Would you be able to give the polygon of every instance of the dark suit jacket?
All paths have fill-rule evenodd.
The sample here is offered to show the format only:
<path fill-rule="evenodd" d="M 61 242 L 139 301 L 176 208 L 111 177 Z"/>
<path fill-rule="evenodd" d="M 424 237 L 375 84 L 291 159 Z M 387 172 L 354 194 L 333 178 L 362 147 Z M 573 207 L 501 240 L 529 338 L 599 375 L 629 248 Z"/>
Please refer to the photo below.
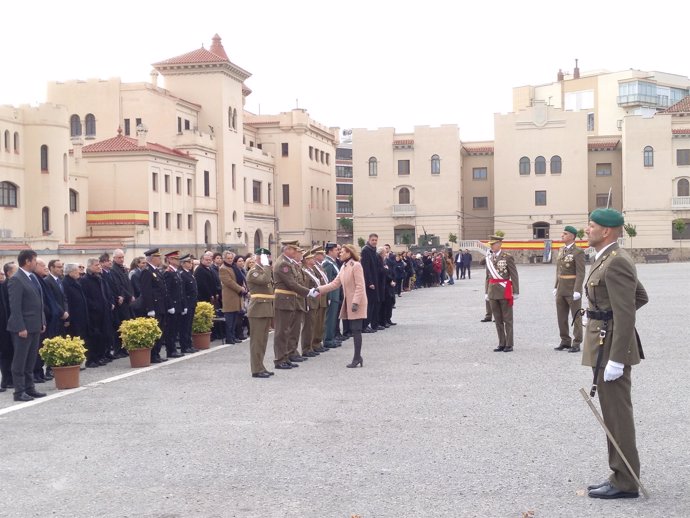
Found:
<path fill-rule="evenodd" d="M 132 272 L 132 276 L 130 278 L 133 293 L 135 298 L 138 298 L 141 294 L 140 280 L 141 278 L 141 270 L 137 268 L 137 269 Z"/>
<path fill-rule="evenodd" d="M 63 286 L 68 305 L 70 309 L 70 314 L 69 319 L 70 325 L 67 329 L 67 333 L 73 336 L 77 336 L 85 338 L 89 335 L 88 305 L 80 282 L 68 276 L 64 277 Z"/>
<path fill-rule="evenodd" d="M 59 286 L 55 279 L 49 274 L 43 279 L 48 289 L 52 295 L 54 301 L 57 306 L 58 311 L 59 315 L 58 318 L 61 318 L 64 313 L 68 311 L 68 307 L 63 290 Z"/>
<path fill-rule="evenodd" d="M 87 273 L 81 280 L 81 285 L 86 301 L 88 308 L 88 320 L 91 333 L 96 334 L 103 334 L 112 332 L 112 310 L 111 308 L 112 300 L 108 294 L 108 289 L 105 285 L 105 281 L 99 276 Z"/>
<path fill-rule="evenodd" d="M 380 290 L 382 287 L 380 276 L 382 272 L 382 262 L 376 252 L 376 249 L 367 244 L 362 249 L 360 262 L 363 268 L 366 288 L 369 289 L 369 286 L 374 285 L 376 290 Z"/>
<path fill-rule="evenodd" d="M 212 270 L 200 264 L 193 273 L 197 283 L 198 297 L 198 301 L 202 301 L 211 302 L 211 297 L 217 294 L 216 278 Z"/>
<path fill-rule="evenodd" d="M 42 329 L 46 324 L 42 294 L 39 293 L 32 282 L 21 268 L 8 280 L 8 292 L 9 306 L 11 310 L 7 326 L 7 330 L 14 333 L 26 330 L 30 333 L 40 333 Z"/>
<path fill-rule="evenodd" d="M 185 302 L 184 306 L 191 312 L 196 305 L 198 295 L 197 282 L 192 272 L 181 268 L 180 272 L 180 276 L 182 283 Z"/>
<path fill-rule="evenodd" d="M 141 295 L 143 299 L 142 313 L 145 315 L 151 311 L 155 311 L 157 317 L 162 317 L 166 311 L 166 291 L 165 284 L 163 280 L 161 272 L 152 266 L 151 264 L 147 264 L 146 268 L 140 273 L 140 279 Z"/>
<path fill-rule="evenodd" d="M 11 336 L 7 330 L 7 325 L 10 311 L 9 310 L 9 302 L 7 288 L 7 282 L 0 283 L 0 354 L 6 351 L 10 351 L 12 347 Z"/>

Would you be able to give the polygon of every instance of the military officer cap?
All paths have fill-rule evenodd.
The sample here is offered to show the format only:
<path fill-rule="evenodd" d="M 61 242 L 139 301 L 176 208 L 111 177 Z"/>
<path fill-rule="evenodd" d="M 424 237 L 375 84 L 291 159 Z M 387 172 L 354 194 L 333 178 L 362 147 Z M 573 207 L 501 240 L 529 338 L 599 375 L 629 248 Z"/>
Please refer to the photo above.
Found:
<path fill-rule="evenodd" d="M 302 259 L 303 261 L 309 259 L 313 259 L 314 257 L 314 255 L 311 250 L 304 255 Z"/>
<path fill-rule="evenodd" d="M 146 250 L 143 254 L 147 257 L 160 257 L 161 254 L 160 253 L 159 248 L 151 248 L 153 249 Z"/>
<path fill-rule="evenodd" d="M 264 254 L 267 255 L 271 255 L 271 253 L 268 249 L 264 248 L 258 248 L 255 250 L 255 254 L 258 255 Z"/>
<path fill-rule="evenodd" d="M 180 254 L 179 250 L 175 250 L 177 251 L 172 251 L 166 254 L 165 255 L 166 258 L 171 259 L 179 259 L 180 257 L 179 253 Z"/>
<path fill-rule="evenodd" d="M 595 209 L 590 215 L 590 220 L 604 227 L 619 227 L 624 225 L 624 217 L 620 212 L 611 208 L 602 209 Z"/>
<path fill-rule="evenodd" d="M 504 238 L 501 236 L 491 235 L 489 238 L 488 244 L 491 245 L 496 244 L 494 243 L 502 242 Z"/>
<path fill-rule="evenodd" d="M 328 242 L 325 246 L 325 251 L 327 252 L 334 248 L 338 247 L 337 243 L 332 242 Z"/>
<path fill-rule="evenodd" d="M 325 252 L 321 246 L 318 246 L 313 248 L 308 252 L 313 256 L 314 256 L 318 254 L 324 254 L 325 256 Z"/>
<path fill-rule="evenodd" d="M 564 231 L 568 232 L 574 235 L 575 236 L 577 236 L 577 230 L 572 226 L 569 225 L 564 228 Z"/>
<path fill-rule="evenodd" d="M 180 256 L 180 261 L 183 262 L 190 262 L 192 261 L 192 257 L 191 254 L 186 254 L 181 257 Z"/>
<path fill-rule="evenodd" d="M 294 240 L 290 241 L 283 241 L 282 240 L 281 245 L 285 247 L 290 247 L 295 249 L 299 249 L 299 241 L 297 240 Z"/>

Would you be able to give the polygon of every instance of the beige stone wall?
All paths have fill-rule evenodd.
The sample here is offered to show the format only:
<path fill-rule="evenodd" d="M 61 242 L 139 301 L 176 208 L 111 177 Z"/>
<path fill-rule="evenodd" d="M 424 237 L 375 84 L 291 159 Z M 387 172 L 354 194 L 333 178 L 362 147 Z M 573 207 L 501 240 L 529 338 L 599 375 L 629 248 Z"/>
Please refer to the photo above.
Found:
<path fill-rule="evenodd" d="M 462 196 L 463 228 L 458 238 L 463 240 L 486 239 L 493 231 L 494 195 L 493 191 L 495 178 L 493 151 L 489 153 L 470 153 L 464 152 L 462 158 L 463 163 Z M 463 144 L 470 149 L 483 148 L 489 147 L 493 149 L 493 142 L 474 142 Z M 486 208 L 479 207 L 475 209 L 475 197 L 477 204 L 481 205 L 480 198 L 486 198 L 487 202 Z M 475 176 L 474 170 L 486 169 L 486 179 L 482 179 L 483 174 L 478 170 Z"/>

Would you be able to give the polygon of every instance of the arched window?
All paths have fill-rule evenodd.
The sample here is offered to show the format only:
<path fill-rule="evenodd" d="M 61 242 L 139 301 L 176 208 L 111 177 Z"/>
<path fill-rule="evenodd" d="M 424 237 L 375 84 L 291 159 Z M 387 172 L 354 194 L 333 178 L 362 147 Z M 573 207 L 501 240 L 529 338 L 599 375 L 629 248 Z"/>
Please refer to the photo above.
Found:
<path fill-rule="evenodd" d="M 81 136 L 82 132 L 81 122 L 80 118 L 77 114 L 73 114 L 70 118 L 70 136 L 72 137 Z"/>
<path fill-rule="evenodd" d="M 539 221 L 532 225 L 533 233 L 533 239 L 549 239 L 549 235 L 550 225 L 548 222 Z"/>
<path fill-rule="evenodd" d="M 232 129 L 237 129 L 237 110 L 235 109 L 233 109 L 232 114 Z"/>
<path fill-rule="evenodd" d="M 535 160 L 535 174 L 542 175 L 546 173 L 546 162 L 544 157 L 542 156 L 538 156 Z"/>
<path fill-rule="evenodd" d="M 233 112 L 232 107 L 229 107 L 228 110 L 228 127 L 229 129 L 233 129 L 232 122 L 233 116 Z"/>
<path fill-rule="evenodd" d="M 9 152 L 10 148 L 10 134 L 9 130 L 6 130 L 4 133 L 4 147 L 5 151 Z"/>
<path fill-rule="evenodd" d="M 677 197 L 686 197 L 690 196 L 690 182 L 684 178 L 677 181 Z"/>
<path fill-rule="evenodd" d="M 48 172 L 48 146 L 46 145 L 42 145 L 40 149 L 40 163 L 41 171 L 44 172 Z"/>
<path fill-rule="evenodd" d="M 551 157 L 550 162 L 550 173 L 553 174 L 561 174 L 562 170 L 562 161 L 560 156 L 556 155 L 555 155 Z"/>
<path fill-rule="evenodd" d="M 17 207 L 17 186 L 12 183 L 4 181 L 5 182 L 0 182 L 0 206 L 5 207 Z"/>
<path fill-rule="evenodd" d="M 78 193 L 77 191 L 73 189 L 69 189 L 69 208 L 70 212 L 78 212 Z"/>
<path fill-rule="evenodd" d="M 373 176 L 377 176 L 377 159 L 374 157 L 370 157 L 370 158 L 368 162 L 369 166 L 369 176 L 371 177 Z"/>
<path fill-rule="evenodd" d="M 431 174 L 440 174 L 440 158 L 438 155 L 434 154 L 431 158 Z"/>
<path fill-rule="evenodd" d="M 399 191 L 399 204 L 410 204 L 410 192 L 408 188 L 402 187 Z"/>
<path fill-rule="evenodd" d="M 529 175 L 530 173 L 530 161 L 528 157 L 522 157 L 519 162 L 519 174 L 522 175 Z"/>
<path fill-rule="evenodd" d="M 18 154 L 20 150 L 19 132 L 15 132 L 14 135 L 14 152 Z"/>
<path fill-rule="evenodd" d="M 42 233 L 46 233 L 50 231 L 50 211 L 49 207 L 43 207 L 42 210 Z"/>
<path fill-rule="evenodd" d="M 204 242 L 207 246 L 211 244 L 211 226 L 210 221 L 206 220 L 204 227 Z"/>
<path fill-rule="evenodd" d="M 96 122 L 94 114 L 88 113 L 85 118 L 85 137 L 95 137 L 96 133 Z"/>
<path fill-rule="evenodd" d="M 257 229 L 254 235 L 254 250 L 256 250 L 260 248 L 262 248 L 262 235 L 261 230 Z"/>
<path fill-rule="evenodd" d="M 654 152 L 653 147 L 649 146 L 646 146 L 643 151 L 644 168 L 645 167 L 653 167 L 654 163 Z"/>

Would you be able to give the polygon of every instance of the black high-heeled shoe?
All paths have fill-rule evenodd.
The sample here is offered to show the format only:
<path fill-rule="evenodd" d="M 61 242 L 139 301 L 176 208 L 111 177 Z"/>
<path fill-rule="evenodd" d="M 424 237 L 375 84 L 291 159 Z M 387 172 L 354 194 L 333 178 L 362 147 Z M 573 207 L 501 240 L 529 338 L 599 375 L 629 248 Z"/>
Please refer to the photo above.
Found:
<path fill-rule="evenodd" d="M 361 357 L 357 359 L 352 361 L 353 362 L 345 366 L 348 368 L 354 368 L 359 367 L 357 366 L 363 367 L 363 358 Z"/>

